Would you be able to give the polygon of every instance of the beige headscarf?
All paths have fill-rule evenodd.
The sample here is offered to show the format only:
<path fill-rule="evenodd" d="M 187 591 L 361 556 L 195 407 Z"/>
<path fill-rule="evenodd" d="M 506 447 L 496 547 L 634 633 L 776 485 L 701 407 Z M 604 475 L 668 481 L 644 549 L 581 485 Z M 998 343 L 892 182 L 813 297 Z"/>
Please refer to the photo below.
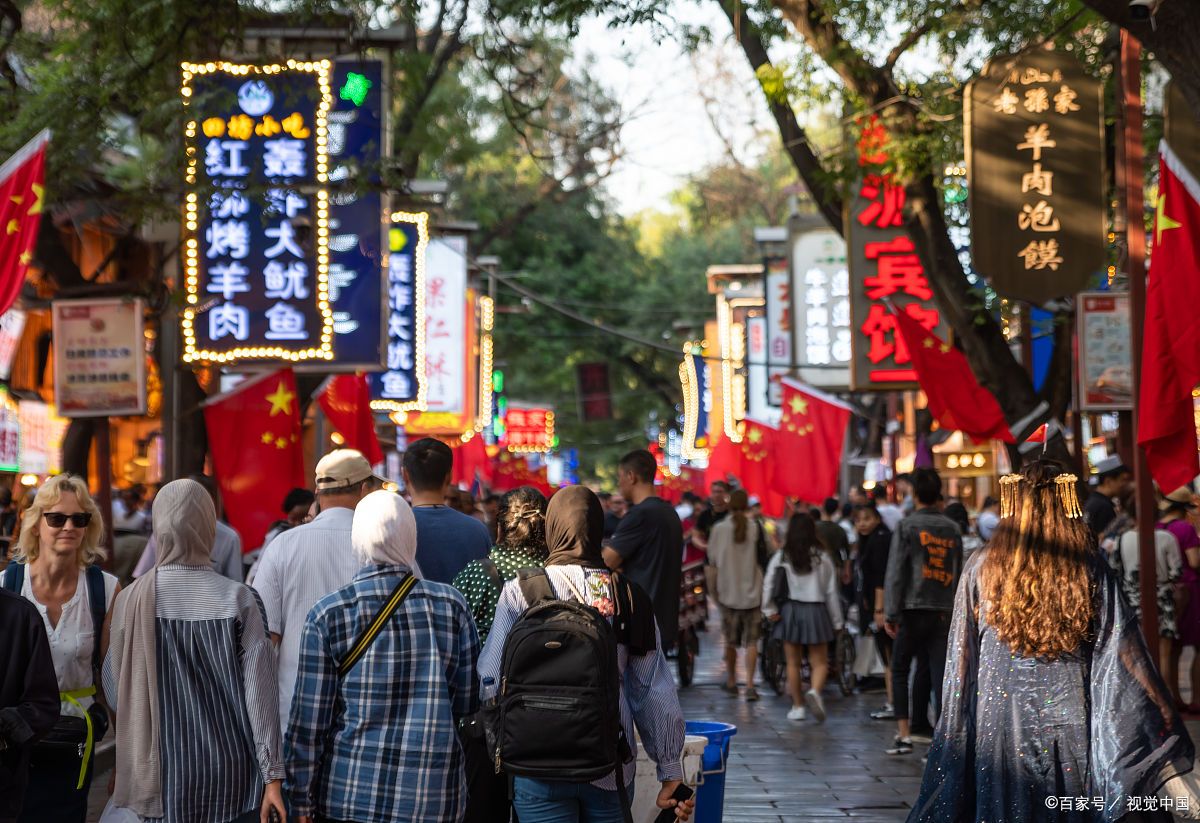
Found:
<path fill-rule="evenodd" d="M 115 607 L 111 629 L 110 655 L 115 653 L 119 668 L 116 734 L 116 783 L 114 805 L 130 809 L 144 818 L 163 817 L 159 736 L 160 728 L 156 636 L 156 571 L 159 566 L 174 564 L 203 566 L 211 570 L 210 559 L 216 531 L 216 515 L 211 497 L 201 485 L 191 480 L 176 480 L 163 487 L 153 501 L 153 528 L 158 547 L 156 567 L 122 592 Z"/>
<path fill-rule="evenodd" d="M 416 521 L 410 506 L 399 494 L 381 489 L 364 497 L 355 508 L 351 536 L 353 552 L 362 564 L 382 564 L 397 565 L 408 569 L 420 580 L 423 576 L 416 560 L 417 540 Z"/>

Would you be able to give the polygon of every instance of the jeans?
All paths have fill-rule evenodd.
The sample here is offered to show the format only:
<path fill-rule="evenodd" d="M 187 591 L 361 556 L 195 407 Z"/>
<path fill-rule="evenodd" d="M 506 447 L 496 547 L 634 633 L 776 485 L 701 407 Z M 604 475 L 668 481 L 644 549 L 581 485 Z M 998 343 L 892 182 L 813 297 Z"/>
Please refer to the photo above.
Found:
<path fill-rule="evenodd" d="M 942 689 L 951 613 L 931 610 L 907 610 L 902 613 L 899 630 L 894 644 L 892 664 L 894 708 L 896 719 L 908 719 L 910 715 L 909 702 L 909 671 L 915 657 L 927 663 L 936 705 L 939 711 L 942 704 Z M 918 707 L 920 726 L 925 726 L 925 706 Z"/>
<path fill-rule="evenodd" d="M 532 778 L 516 777 L 514 781 L 514 807 L 521 823 L 623 823 L 624 816 L 618 791 L 600 789 L 590 784 L 540 781 Z"/>

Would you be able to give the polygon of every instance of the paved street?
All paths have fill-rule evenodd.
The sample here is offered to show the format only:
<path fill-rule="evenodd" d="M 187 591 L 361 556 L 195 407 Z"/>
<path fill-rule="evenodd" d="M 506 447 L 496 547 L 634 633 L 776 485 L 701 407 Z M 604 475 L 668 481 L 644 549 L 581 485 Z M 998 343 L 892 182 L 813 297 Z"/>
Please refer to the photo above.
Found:
<path fill-rule="evenodd" d="M 693 720 L 717 720 L 737 724 L 738 733 L 731 742 L 723 820 L 729 823 L 759 823 L 850 819 L 878 823 L 904 821 L 920 784 L 922 746 L 912 756 L 892 757 L 883 753 L 894 732 L 894 724 L 869 720 L 868 713 L 883 704 L 883 692 L 843 698 L 832 684 L 825 691 L 828 719 L 823 726 L 810 719 L 796 724 L 784 717 L 791 701 L 774 695 L 768 687 L 760 688 L 761 700 L 754 704 L 728 696 L 719 689 L 722 669 L 719 632 L 711 631 L 702 637 L 696 684 L 680 692 L 686 718 Z"/>

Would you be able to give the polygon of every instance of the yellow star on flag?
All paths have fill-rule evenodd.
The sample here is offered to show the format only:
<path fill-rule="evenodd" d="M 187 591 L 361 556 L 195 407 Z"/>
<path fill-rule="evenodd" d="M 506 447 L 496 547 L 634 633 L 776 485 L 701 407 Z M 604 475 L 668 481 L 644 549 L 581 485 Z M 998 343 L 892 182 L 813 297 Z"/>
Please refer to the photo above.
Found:
<path fill-rule="evenodd" d="M 762 433 L 758 428 L 753 428 L 748 432 L 747 437 L 751 443 L 756 445 L 762 441 Z"/>
<path fill-rule="evenodd" d="M 33 260 L 33 256 L 30 250 L 27 250 L 20 255 L 19 260 L 22 265 L 27 265 Z"/>
<path fill-rule="evenodd" d="M 287 447 L 288 443 L 287 439 L 283 437 L 278 437 L 275 442 L 276 448 L 281 450 Z"/>
<path fill-rule="evenodd" d="M 269 432 L 265 432 L 262 436 L 262 444 L 271 444 L 274 439 L 274 435 Z"/>
<path fill-rule="evenodd" d="M 951 347 L 948 343 L 944 343 L 939 347 L 942 354 L 946 354 L 951 351 Z"/>
<path fill-rule="evenodd" d="M 930 337 L 926 337 L 923 344 L 924 348 L 932 348 L 934 345 L 934 340 Z"/>
<path fill-rule="evenodd" d="M 14 234 L 18 231 L 20 227 L 20 223 L 17 219 L 13 218 L 8 223 L 6 227 L 6 231 L 8 235 Z"/>
<path fill-rule="evenodd" d="M 797 396 L 790 399 L 791 413 L 801 415 L 806 415 L 808 403 L 802 398 Z"/>
<path fill-rule="evenodd" d="M 10 201 L 18 205 L 22 204 L 24 201 L 24 197 L 20 195 L 14 195 L 10 197 Z"/>
<path fill-rule="evenodd" d="M 1165 231 L 1182 227 L 1181 223 L 1169 217 L 1165 212 L 1166 195 L 1161 193 L 1157 201 L 1156 212 L 1156 231 L 1155 244 L 1160 244 L 1162 233 Z"/>
<path fill-rule="evenodd" d="M 295 398 L 295 394 L 289 391 L 285 383 L 281 380 L 275 393 L 266 397 L 271 404 L 270 416 L 274 416 L 281 413 L 286 414 L 290 414 L 291 401 Z"/>
<path fill-rule="evenodd" d="M 43 212 L 44 192 L 44 186 L 35 183 L 30 187 L 35 196 L 35 201 L 28 211 L 29 215 L 39 214 Z"/>

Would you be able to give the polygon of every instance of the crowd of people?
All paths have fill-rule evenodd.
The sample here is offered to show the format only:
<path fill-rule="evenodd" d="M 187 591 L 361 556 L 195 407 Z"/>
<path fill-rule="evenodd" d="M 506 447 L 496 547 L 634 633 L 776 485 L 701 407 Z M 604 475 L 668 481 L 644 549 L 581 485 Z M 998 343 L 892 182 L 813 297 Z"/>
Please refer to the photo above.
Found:
<path fill-rule="evenodd" d="M 312 489 L 290 492 L 244 583 L 241 540 L 221 519 L 218 489 L 208 476 L 175 481 L 155 491 L 148 519 L 141 489 L 123 493 L 113 509 L 114 541 L 126 558 L 118 576 L 100 569 L 103 519 L 83 480 L 66 475 L 48 479 L 22 512 L 0 588 L 0 658 L 0 821 L 84 821 L 97 743 L 114 727 L 116 760 L 108 812 L 115 821 L 497 821 L 627 821 L 637 742 L 657 765 L 658 805 L 686 821 L 695 803 L 672 798 L 682 779 L 683 715 L 665 654 L 678 642 L 681 559 L 701 556 L 724 636 L 724 692 L 753 702 L 759 645 L 767 636 L 784 647 L 790 722 L 825 721 L 831 645 L 851 624 L 882 660 L 887 703 L 869 716 L 897 725 L 887 754 L 907 755 L 928 744 L 926 778 L 911 820 L 1036 819 L 1037 798 L 1069 788 L 1084 797 L 1101 778 L 1110 791 L 1150 793 L 1190 767 L 1194 752 L 1180 717 L 1179 653 L 1200 641 L 1200 540 L 1190 488 L 1160 496 L 1155 539 L 1162 657 L 1151 663 L 1138 627 L 1138 519 L 1125 466 L 1107 461 L 1082 507 L 1075 500 L 1074 478 L 1042 462 L 1006 479 L 972 518 L 929 468 L 904 476 L 894 491 L 853 489 L 848 503 L 796 504 L 783 521 L 766 518 L 756 498 L 724 479 L 673 506 L 655 494 L 656 461 L 648 451 L 633 451 L 619 461 L 615 494 L 568 486 L 548 499 L 531 486 L 475 501 L 452 485 L 453 450 L 437 439 L 411 443 L 403 458 L 404 495 L 387 490 L 358 451 L 335 450 L 317 463 Z M 1091 722 L 1102 715 L 1127 759 L 1089 748 Z M 544 637 L 561 658 L 521 652 Z"/>

